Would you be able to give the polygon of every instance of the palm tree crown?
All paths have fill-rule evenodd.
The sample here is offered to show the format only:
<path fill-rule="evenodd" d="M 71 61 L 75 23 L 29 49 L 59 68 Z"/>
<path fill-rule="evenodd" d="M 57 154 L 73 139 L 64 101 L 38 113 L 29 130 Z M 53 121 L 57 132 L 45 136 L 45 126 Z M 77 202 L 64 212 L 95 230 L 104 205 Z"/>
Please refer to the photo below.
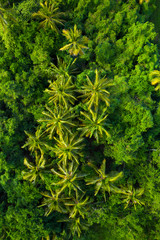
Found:
<path fill-rule="evenodd" d="M 67 167 L 66 166 L 62 166 L 59 164 L 58 163 L 59 172 L 55 171 L 52 167 L 51 171 L 62 179 L 57 183 L 53 183 L 53 185 L 62 185 L 62 187 L 58 192 L 58 196 L 64 189 L 68 188 L 69 190 L 69 197 L 71 194 L 71 190 L 77 191 L 78 190 L 82 191 L 80 187 L 77 183 L 76 181 L 81 179 L 85 176 L 84 174 L 80 174 L 76 173 L 78 168 L 78 164 L 73 162 L 70 162 Z"/>
<path fill-rule="evenodd" d="M 76 217 L 74 218 L 64 219 L 59 222 L 68 222 L 70 232 L 69 239 L 71 236 L 75 236 L 77 233 L 78 237 L 80 237 L 82 230 L 87 230 L 88 228 L 88 226 L 81 217 Z"/>
<path fill-rule="evenodd" d="M 31 152 L 39 150 L 42 154 L 43 150 L 42 150 L 45 145 L 46 145 L 44 141 L 41 140 L 43 134 L 42 129 L 41 127 L 38 127 L 36 133 L 35 131 L 35 135 L 29 134 L 29 133 L 25 131 L 25 132 L 28 137 L 27 141 L 26 142 L 22 147 L 23 148 L 28 147 L 28 148 Z"/>
<path fill-rule="evenodd" d="M 53 82 L 49 81 L 50 85 L 49 86 L 50 89 L 46 89 L 45 92 L 52 96 L 49 98 L 49 102 L 53 102 L 56 106 L 58 105 L 62 107 L 68 108 L 69 104 L 69 103 L 74 104 L 74 103 L 76 99 L 74 96 L 74 87 L 75 87 L 72 83 L 71 77 L 67 78 L 69 79 L 57 79 L 57 80 Z"/>
<path fill-rule="evenodd" d="M 82 145 L 83 138 L 79 137 L 77 137 L 77 134 L 72 135 L 66 134 L 63 138 L 59 139 L 53 138 L 56 140 L 57 144 L 54 151 L 58 158 L 60 158 L 66 166 L 68 160 L 74 161 L 78 163 L 79 163 L 78 158 L 79 156 L 83 156 L 81 149 L 83 149 L 84 145 Z"/>
<path fill-rule="evenodd" d="M 52 0 L 47 0 L 43 3 L 45 4 L 41 3 L 40 4 L 41 8 L 37 13 L 33 13 L 32 16 L 33 17 L 37 17 L 42 19 L 43 20 L 40 24 L 39 26 L 43 28 L 50 28 L 56 32 L 57 33 L 58 33 L 58 29 L 56 25 L 59 24 L 63 25 L 64 19 L 63 21 L 60 17 L 65 14 L 64 13 L 57 11 L 60 9 L 56 6 L 56 2 Z"/>
<path fill-rule="evenodd" d="M 70 207 L 71 208 L 69 218 L 74 218 L 78 216 L 80 216 L 84 219 L 87 212 L 86 205 L 90 204 L 92 202 L 88 200 L 90 199 L 89 198 L 88 196 L 84 198 L 85 194 L 83 194 L 80 198 L 77 192 L 76 193 L 76 197 L 71 200 L 67 201 L 65 204 L 65 205 Z"/>
<path fill-rule="evenodd" d="M 75 56 L 79 55 L 78 54 L 82 55 L 84 54 L 83 49 L 85 49 L 89 48 L 84 45 L 88 43 L 88 38 L 85 36 L 82 37 L 81 34 L 82 34 L 80 30 L 77 29 L 77 25 L 74 25 L 74 29 L 68 30 L 63 29 L 63 34 L 70 43 L 66 45 L 59 50 L 62 50 L 60 51 L 69 50 L 70 55 Z"/>
<path fill-rule="evenodd" d="M 76 69 L 73 67 L 73 63 L 74 64 L 76 60 L 73 61 L 73 59 L 69 59 L 67 63 L 61 59 L 57 56 L 57 67 L 55 64 L 51 63 L 51 67 L 47 70 L 46 70 L 50 75 L 54 79 L 68 79 L 74 72 L 75 74 Z"/>
<path fill-rule="evenodd" d="M 107 191 L 109 193 L 115 189 L 114 185 L 112 183 L 119 179 L 119 178 L 123 176 L 123 172 L 115 173 L 111 174 L 106 174 L 106 160 L 104 159 L 102 163 L 102 164 L 99 169 L 94 165 L 91 163 L 88 164 L 94 169 L 98 176 L 88 179 L 87 180 L 87 185 L 93 184 L 97 184 L 95 186 L 95 197 L 101 188 L 101 190 L 104 196 L 105 201 L 106 201 L 106 197 L 105 192 Z"/>
<path fill-rule="evenodd" d="M 82 131 L 82 135 L 85 135 L 87 138 L 89 135 L 90 139 L 93 135 L 96 139 L 98 144 L 99 140 L 99 135 L 102 136 L 103 136 L 103 132 L 107 137 L 110 137 L 110 134 L 106 131 L 105 127 L 107 126 L 106 119 L 108 115 L 107 114 L 106 116 L 104 111 L 99 117 L 97 112 L 94 113 L 91 109 L 89 113 L 89 114 L 82 112 L 80 113 L 86 118 L 84 119 L 80 119 L 83 123 L 82 127 L 77 129 Z"/>
<path fill-rule="evenodd" d="M 36 157 L 35 162 L 35 166 L 33 163 L 29 162 L 28 161 L 26 157 L 24 160 L 24 164 L 29 170 L 28 172 L 24 171 L 22 171 L 23 179 L 25 180 L 29 180 L 31 182 L 35 183 L 36 180 L 39 176 L 44 182 L 44 178 L 43 173 L 46 166 L 45 165 L 46 162 L 43 156 L 43 153 L 40 157 L 36 152 L 35 157 Z"/>
<path fill-rule="evenodd" d="M 60 139 L 66 130 L 68 132 L 72 135 L 70 127 L 72 126 L 72 127 L 76 125 L 72 123 L 72 119 L 76 116 L 73 114 L 71 114 L 72 110 L 73 109 L 64 110 L 64 111 L 60 108 L 55 108 L 53 112 L 48 106 L 46 106 L 47 112 L 42 112 L 42 113 L 45 117 L 44 119 L 40 119 L 37 121 L 42 122 L 43 122 L 47 123 L 46 130 L 45 132 L 49 132 L 49 138 L 52 139 L 53 137 L 54 132 L 55 132 L 59 135 Z"/>
<path fill-rule="evenodd" d="M 95 73 L 96 75 L 94 83 L 90 80 L 88 76 L 87 77 L 87 85 L 82 86 L 82 90 L 79 91 L 83 94 L 81 97 L 84 98 L 84 102 L 87 103 L 88 107 L 88 109 L 92 109 L 90 108 L 94 105 L 96 109 L 100 100 L 104 102 L 106 102 L 105 103 L 107 107 L 110 105 L 108 96 L 111 94 L 105 89 L 109 87 L 109 86 L 113 86 L 113 83 L 107 80 L 107 78 L 103 77 L 101 80 L 99 77 L 98 71 L 96 68 Z"/>
<path fill-rule="evenodd" d="M 129 185 L 125 188 L 118 191 L 116 192 L 119 193 L 123 194 L 122 197 L 124 200 L 121 202 L 125 203 L 125 207 L 123 208 L 127 208 L 129 205 L 133 205 L 135 210 L 136 210 L 136 205 L 145 205 L 144 202 L 140 201 L 142 200 L 137 199 L 142 196 L 144 192 L 144 189 L 143 188 L 135 189 L 133 186 L 133 184 L 127 184 Z"/>
<path fill-rule="evenodd" d="M 50 192 L 48 192 L 40 193 L 45 197 L 42 202 L 42 204 L 38 207 L 47 206 L 47 208 L 45 212 L 45 216 L 48 216 L 51 212 L 56 211 L 60 212 L 61 213 L 65 213 L 68 211 L 65 208 L 64 204 L 65 198 L 61 197 L 58 196 L 56 192 L 55 194 L 50 187 Z"/>

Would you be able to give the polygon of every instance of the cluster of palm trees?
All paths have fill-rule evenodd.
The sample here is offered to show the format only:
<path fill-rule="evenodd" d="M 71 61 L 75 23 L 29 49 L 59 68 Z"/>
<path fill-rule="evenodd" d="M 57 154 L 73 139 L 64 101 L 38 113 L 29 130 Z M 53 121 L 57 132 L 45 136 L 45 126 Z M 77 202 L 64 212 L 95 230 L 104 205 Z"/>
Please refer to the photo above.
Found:
<path fill-rule="evenodd" d="M 108 88 L 113 86 L 113 81 L 108 81 L 106 77 L 100 77 L 100 71 L 95 68 L 95 79 L 91 79 L 86 75 L 85 84 L 77 89 L 73 77 L 73 73 L 69 67 L 74 65 L 75 60 L 68 64 L 58 58 L 58 65 L 51 64 L 51 79 L 48 87 L 45 91 L 48 95 L 48 103 L 45 107 L 45 111 L 42 112 L 42 117 L 37 121 L 41 124 L 37 129 L 34 135 L 26 132 L 28 138 L 23 148 L 27 146 L 32 156 L 30 160 L 24 158 L 24 164 L 28 169 L 22 172 L 23 179 L 35 183 L 40 180 L 46 184 L 46 191 L 41 193 L 43 197 L 42 203 L 39 207 L 45 206 L 45 217 L 55 211 L 64 214 L 68 217 L 59 221 L 67 222 L 70 226 L 72 235 L 76 234 L 80 236 L 82 230 L 87 229 L 87 225 L 85 219 L 90 210 L 92 201 L 87 194 L 87 186 L 91 185 L 95 185 L 95 196 L 101 192 L 105 201 L 107 200 L 106 191 L 108 196 L 112 193 L 120 193 L 123 197 L 123 202 L 126 203 L 125 207 L 131 205 L 135 206 L 145 204 L 138 199 L 143 193 L 142 189 L 134 189 L 132 184 L 126 189 L 117 187 L 115 183 L 119 178 L 123 176 L 123 172 L 106 173 L 106 160 L 103 160 L 100 167 L 95 166 L 91 160 L 88 164 L 94 171 L 93 176 L 88 173 L 81 172 L 81 162 L 84 162 L 85 158 L 83 151 L 85 147 L 84 142 L 85 137 L 95 139 L 98 144 L 104 138 L 111 138 L 108 128 L 107 118 L 108 116 L 107 111 L 110 104 L 109 93 Z M 45 1 L 40 10 L 31 16 L 44 20 L 40 23 L 40 27 L 48 28 L 49 27 L 58 33 L 57 24 L 63 24 L 63 20 L 59 18 L 65 14 L 60 13 L 55 1 Z M 60 49 L 60 51 L 68 50 L 73 59 L 84 53 L 83 49 L 87 49 L 88 38 L 82 35 L 75 24 L 73 30 L 63 30 L 63 34 L 70 43 Z M 54 178 L 53 182 L 49 183 L 46 179 L 46 174 L 53 174 Z M 50 163 L 46 152 L 52 152 L 54 160 Z M 78 106 L 82 106 L 78 115 L 75 110 Z"/>
<path fill-rule="evenodd" d="M 37 12 L 32 14 L 32 18 L 37 18 L 41 20 L 39 24 L 39 28 L 43 28 L 46 29 L 50 28 L 58 34 L 60 32 L 57 26 L 58 25 L 63 25 L 64 21 L 66 20 L 62 19 L 65 14 L 65 13 L 59 11 L 58 3 L 54 0 L 47 0 L 43 2 L 45 3 L 40 2 L 40 10 Z M 89 48 L 85 45 L 88 43 L 88 39 L 86 36 L 82 36 L 82 34 L 80 30 L 78 30 L 76 24 L 75 24 L 73 30 L 67 30 L 63 29 L 63 34 L 69 42 L 70 43 L 66 45 L 60 49 L 61 51 L 68 50 L 70 54 L 70 55 L 74 56 L 83 55 L 84 53 L 83 49 Z M 0 24 L 5 31 L 7 28 L 8 23 L 7 19 L 9 19 L 13 21 L 16 21 L 16 19 L 9 9 L 5 9 L 0 3 Z"/>
<path fill-rule="evenodd" d="M 99 143 L 99 139 L 103 136 L 111 137 L 106 128 L 107 125 L 106 120 L 107 116 L 105 111 L 99 115 L 98 106 L 101 100 L 106 105 L 109 101 L 108 97 L 109 93 L 106 89 L 108 85 L 104 82 L 104 78 L 100 79 L 98 76 L 98 69 L 95 70 L 95 77 L 96 79 L 94 83 L 87 77 L 88 81 L 81 89 L 76 90 L 76 88 L 72 81 L 72 76 L 63 72 L 63 71 L 58 72 L 57 67 L 52 64 L 53 72 L 56 70 L 54 77 L 50 83 L 49 88 L 45 90 L 49 96 L 48 101 L 50 106 L 46 105 L 46 110 L 42 112 L 42 117 L 37 121 L 42 125 L 37 128 L 35 135 L 26 132 L 28 138 L 23 147 L 27 147 L 35 158 L 34 163 L 26 158 L 24 160 L 24 164 L 28 169 L 28 171 L 23 171 L 22 174 L 24 179 L 36 184 L 39 178 L 46 183 L 50 190 L 42 194 L 44 198 L 41 206 L 46 206 L 46 210 L 45 215 L 48 216 L 51 212 L 56 211 L 63 213 L 69 214 L 69 224 L 75 224 L 75 231 L 80 237 L 81 229 L 81 223 L 85 217 L 89 209 L 89 204 L 91 201 L 82 188 L 80 181 L 86 181 L 87 185 L 96 183 L 96 189 L 99 188 L 95 195 L 102 189 L 103 194 L 106 191 L 110 192 L 111 190 L 110 182 L 116 181 L 122 173 L 118 174 L 113 177 L 105 174 L 105 162 L 103 162 L 103 173 L 98 170 L 99 176 L 94 179 L 86 179 L 86 174 L 80 172 L 81 158 L 83 158 L 84 140 L 84 136 L 89 137 L 94 137 Z M 49 171 L 58 177 L 58 181 L 52 182 L 49 187 L 45 179 L 45 175 L 48 167 L 45 157 L 46 148 L 54 153 L 57 164 L 55 167 L 50 166 Z M 74 109 L 78 98 L 83 98 L 87 108 L 87 111 L 80 111 L 80 116 L 75 114 Z M 55 143 L 52 146 L 49 142 L 51 141 Z M 85 88 L 87 93 L 85 99 Z"/>
<path fill-rule="evenodd" d="M 85 148 L 84 141 L 84 137 L 94 137 L 97 143 L 104 137 L 111 137 L 107 130 L 107 116 L 106 112 L 109 105 L 109 94 L 107 87 L 114 85 L 105 78 L 100 79 L 97 68 L 95 71 L 95 80 L 91 81 L 87 75 L 86 80 L 86 84 L 77 90 L 73 82 L 72 75 L 63 71 L 52 64 L 53 74 L 53 79 L 49 81 L 49 87 L 45 90 L 48 94 L 48 105 L 45 106 L 46 110 L 42 112 L 42 117 L 37 121 L 42 125 L 37 128 L 35 135 L 26 132 L 28 138 L 23 147 L 27 147 L 35 157 L 34 163 L 25 158 L 24 163 L 28 170 L 22 172 L 23 178 L 35 184 L 40 179 L 47 185 L 48 191 L 42 193 L 43 197 L 42 203 L 39 207 L 46 206 L 45 215 L 46 217 L 54 211 L 57 211 L 63 214 L 67 214 L 68 218 L 61 220 L 68 223 L 72 229 L 72 235 L 76 234 L 80 236 L 82 230 L 88 228 L 84 220 L 90 209 L 90 204 L 92 201 L 86 193 L 87 186 L 91 185 L 95 185 L 95 196 L 101 192 L 105 201 L 107 200 L 106 191 L 108 196 L 112 193 L 119 193 L 124 197 L 123 202 L 126 203 L 126 208 L 129 204 L 134 206 L 143 204 L 138 198 L 143 194 L 143 190 L 135 190 L 133 187 L 124 189 L 119 188 L 114 184 L 119 178 L 123 176 L 123 172 L 106 173 L 106 160 L 104 160 L 99 168 L 89 161 L 88 165 L 96 172 L 91 176 L 87 173 L 80 172 L 81 164 L 81 159 L 84 159 L 83 150 Z M 52 151 L 55 156 L 55 162 L 59 162 L 55 166 L 47 164 L 47 160 L 46 150 Z M 86 110 L 80 111 L 80 114 L 75 114 L 75 108 L 79 103 L 78 99 L 82 99 Z M 46 173 L 52 173 L 56 180 L 49 184 L 44 177 Z M 100 104 L 104 104 L 105 110 L 100 114 L 98 109 Z"/>

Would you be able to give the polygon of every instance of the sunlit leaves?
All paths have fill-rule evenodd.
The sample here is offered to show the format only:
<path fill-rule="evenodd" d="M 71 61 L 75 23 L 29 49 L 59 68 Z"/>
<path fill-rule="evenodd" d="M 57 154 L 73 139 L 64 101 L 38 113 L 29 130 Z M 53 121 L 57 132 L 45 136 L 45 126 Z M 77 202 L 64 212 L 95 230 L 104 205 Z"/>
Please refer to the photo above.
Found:
<path fill-rule="evenodd" d="M 42 203 L 39 207 L 45 206 L 47 207 L 45 212 L 45 216 L 47 216 L 53 212 L 53 211 L 57 211 L 61 213 L 65 213 L 68 211 L 65 208 L 64 204 L 65 198 L 61 197 L 60 198 L 56 192 L 55 194 L 51 188 L 50 187 L 50 192 L 47 192 L 41 193 L 44 197 Z"/>
<path fill-rule="evenodd" d="M 55 104 L 57 106 L 68 108 L 70 103 L 73 105 L 76 99 L 74 96 L 74 91 L 75 87 L 72 83 L 71 77 L 67 78 L 69 79 L 60 78 L 53 82 L 49 81 L 50 85 L 49 84 L 49 89 L 46 89 L 45 92 L 47 92 L 51 97 L 49 99 L 50 104 L 51 102 Z"/>
<path fill-rule="evenodd" d="M 104 128 L 107 126 L 106 119 L 108 115 L 104 114 L 106 113 L 104 112 L 100 115 L 99 116 L 98 112 L 94 112 L 91 110 L 90 109 L 89 113 L 81 112 L 81 115 L 85 116 L 84 117 L 84 119 L 81 119 L 82 123 L 82 127 L 78 128 L 78 130 L 81 130 L 82 134 L 83 135 L 84 135 L 91 138 L 93 135 L 96 139 L 97 143 L 99 143 L 99 136 L 107 135 L 105 136 L 110 137 L 110 135 L 108 131 Z"/>
<path fill-rule="evenodd" d="M 61 12 L 59 12 L 59 8 L 56 5 L 56 3 L 50 0 L 43 2 L 45 3 L 40 3 L 41 7 L 41 8 L 37 13 L 33 13 L 32 16 L 34 18 L 38 18 L 42 19 L 42 22 L 40 22 L 39 27 L 46 28 L 50 28 L 57 33 L 58 33 L 58 29 L 57 26 L 58 24 L 63 25 L 64 20 L 61 19 L 61 15 L 62 16 L 65 14 Z"/>
<path fill-rule="evenodd" d="M 87 212 L 87 205 L 91 203 L 91 201 L 90 201 L 88 196 L 84 196 L 86 195 L 84 194 L 81 196 L 80 197 L 78 193 L 76 193 L 76 197 L 71 200 L 69 200 L 64 204 L 69 207 L 69 218 L 74 218 L 80 216 L 84 219 Z"/>
<path fill-rule="evenodd" d="M 43 132 L 41 127 L 38 127 L 35 133 L 35 135 L 29 133 L 25 131 L 25 132 L 28 137 L 27 141 L 26 142 L 22 147 L 23 148 L 28 147 L 29 151 L 33 152 L 39 150 L 41 152 L 43 152 L 43 150 L 42 150 L 45 145 L 45 142 L 41 140 L 42 136 L 43 136 Z"/>
<path fill-rule="evenodd" d="M 72 114 L 71 115 L 72 109 L 63 110 L 59 108 L 54 108 L 53 110 L 47 106 L 46 107 L 47 111 L 42 112 L 42 114 L 45 116 L 37 121 L 46 123 L 46 128 L 45 132 L 49 133 L 49 137 L 51 140 L 56 132 L 58 134 L 61 139 L 65 132 L 67 132 L 71 134 L 71 127 L 74 127 L 75 125 L 72 120 L 75 116 L 76 115 Z"/>
<path fill-rule="evenodd" d="M 83 90 L 78 91 L 82 93 L 82 95 L 81 97 L 85 99 L 83 101 L 88 105 L 88 109 L 92 109 L 91 108 L 93 105 L 96 109 L 97 108 L 100 101 L 104 102 L 106 105 L 107 108 L 110 104 L 109 96 L 110 94 L 107 88 L 113 85 L 113 83 L 109 81 L 105 77 L 101 78 L 100 79 L 98 71 L 96 68 L 95 73 L 96 74 L 94 83 L 90 80 L 88 76 L 86 76 L 87 78 L 87 84 L 81 87 L 82 89 Z"/>
<path fill-rule="evenodd" d="M 144 2 L 149 3 L 151 1 L 149 0 L 139 0 L 139 4 L 142 4 Z"/>
<path fill-rule="evenodd" d="M 132 184 L 127 184 L 129 185 L 125 188 L 123 188 L 120 190 L 116 192 L 123 194 L 120 196 L 123 198 L 122 202 L 125 203 L 125 207 L 124 208 L 130 207 L 128 206 L 130 205 L 134 206 L 135 211 L 136 209 L 136 205 L 145 205 L 145 203 L 139 199 L 143 195 L 144 191 L 143 187 L 138 189 L 134 188 Z"/>
<path fill-rule="evenodd" d="M 60 160 L 61 161 L 63 161 L 66 166 L 68 160 L 71 160 L 77 162 L 75 163 L 79 163 L 79 157 L 83 157 L 82 150 L 84 146 L 82 143 L 84 138 L 77 136 L 77 134 L 71 135 L 67 134 L 62 138 L 60 139 L 54 138 L 56 141 L 56 145 L 54 151 L 56 155 Z"/>
<path fill-rule="evenodd" d="M 2 218 L 6 211 L 8 215 L 4 220 L 5 225 L 8 220 L 11 205 L 16 217 L 11 221 L 13 233 L 7 228 L 6 238 L 38 239 L 48 235 L 47 240 L 54 229 L 59 239 L 61 229 L 68 230 L 64 223 L 59 225 L 54 221 L 66 212 L 62 208 L 68 210 L 67 215 L 71 225 L 71 233 L 80 235 L 82 230 L 82 218 L 87 218 L 91 222 L 103 223 L 108 231 L 106 238 L 111 233 L 111 238 L 118 239 L 117 235 L 111 230 L 115 229 L 121 238 L 136 239 L 157 238 L 146 234 L 158 230 L 154 225 L 152 214 L 156 223 L 158 214 L 155 209 L 154 203 L 151 207 L 154 192 L 158 200 L 158 181 L 156 176 L 148 176 L 147 168 L 148 163 L 154 165 L 158 174 L 158 160 L 153 163 L 151 151 L 147 148 L 154 148 L 152 143 L 156 134 L 158 142 L 159 130 L 158 126 L 159 114 L 156 103 L 159 98 L 155 93 L 151 94 L 154 87 L 149 86 L 148 74 L 154 67 L 158 68 L 158 57 L 155 43 L 153 39 L 155 35 L 152 30 L 153 24 L 144 24 L 144 18 L 139 13 L 139 9 L 148 14 L 148 8 L 141 8 L 137 1 L 116 1 L 112 4 L 109 0 L 102 4 L 98 0 L 90 1 L 59 0 L 55 1 L 62 9 L 70 9 L 68 21 L 65 26 L 64 36 L 57 36 L 50 30 L 44 34 L 44 30 L 36 31 L 37 22 L 28 20 L 27 13 L 37 12 L 38 3 L 42 2 L 40 13 L 45 6 L 44 1 L 36 1 L 30 8 L 31 0 L 23 1 L 16 0 L 14 8 L 18 10 L 17 15 L 20 20 L 20 27 L 11 25 L 10 31 L 15 41 L 16 49 L 8 45 L 8 50 L 4 45 L 4 35 L 1 40 L 1 69 L 7 74 L 1 74 L 1 104 L 2 123 L 7 122 L 1 126 L 2 132 L 1 136 L 5 135 L 0 145 L 6 156 L 4 162 L 5 166 L 14 166 L 14 160 L 17 169 L 2 168 L 1 182 L 7 195 L 1 198 Z M 47 219 L 37 218 L 36 213 L 35 223 L 42 222 L 45 228 L 42 235 L 31 223 L 30 215 L 25 218 L 24 225 L 28 223 L 28 227 L 21 230 L 17 215 L 22 206 L 25 202 L 17 192 L 18 199 L 13 195 L 12 199 L 9 186 L 18 175 L 18 170 L 22 167 L 18 159 L 22 159 L 20 154 L 26 154 L 24 179 L 19 181 L 28 187 L 32 185 L 28 180 L 37 182 L 35 198 L 27 207 L 31 212 L 39 198 L 38 190 L 44 191 L 43 202 L 46 212 Z M 125 176 L 121 183 L 125 185 L 127 179 L 134 176 L 135 190 L 143 180 L 142 175 L 143 166 L 146 166 L 146 177 L 152 191 L 146 191 L 147 209 L 141 208 L 137 202 L 137 213 L 135 213 L 132 199 L 128 205 L 133 207 L 124 211 L 122 202 L 127 205 L 127 189 L 120 195 L 113 195 L 108 193 L 117 193 L 114 184 L 118 185 L 118 178 L 121 173 L 111 173 L 113 169 L 124 170 Z M 78 37 L 78 41 L 87 33 L 91 40 L 89 43 L 81 43 L 79 48 L 70 41 L 71 25 L 75 23 L 82 27 L 83 31 Z M 70 139 L 79 128 L 79 134 L 89 137 L 84 139 L 86 146 L 80 149 L 82 142 L 78 145 L 78 149 L 65 147 L 67 135 Z M 86 51 L 90 44 L 89 53 L 81 58 L 77 58 L 77 65 L 80 75 L 70 78 L 71 74 L 68 62 Z M 40 173 L 44 176 L 45 167 L 48 162 L 52 163 L 52 174 L 47 174 L 47 183 L 56 183 L 52 185 L 53 191 L 44 192 L 50 188 L 41 178 Z M 109 78 L 120 79 L 110 98 L 111 89 L 109 85 L 105 86 Z M 27 149 L 19 151 L 19 147 L 23 140 L 23 130 L 24 126 L 28 133 L 26 145 Z M 43 127 L 43 133 L 40 137 L 30 131 L 37 126 L 37 118 Z M 41 159 L 37 173 L 34 156 L 37 152 L 40 159 L 40 153 L 44 152 L 45 165 Z M 89 173 L 86 187 L 83 178 L 79 181 L 78 176 L 84 171 Z M 89 200 L 88 196 L 93 196 L 95 193 L 94 201 L 88 213 Z M 85 163 L 94 160 L 96 165 L 94 169 L 89 168 Z M 107 165 L 104 172 L 100 166 L 105 155 Z M 76 192 L 81 193 L 79 187 L 87 193 L 84 197 L 76 196 Z M 78 166 L 76 172 L 69 167 L 70 162 Z M 124 237 L 120 227 L 132 234 Z M 52 144 L 52 151 L 46 151 L 46 143 Z M 147 219 L 143 219 L 143 213 L 151 212 Z M 108 117 L 113 126 L 112 132 L 108 126 Z M 48 94 L 42 94 L 45 86 L 49 89 Z M 58 53 L 64 60 L 55 60 Z M 51 85 L 47 87 L 48 78 L 53 81 Z M 43 28 L 52 28 L 47 22 Z M 47 18 L 39 17 L 38 22 L 43 21 Z M 134 195 L 140 202 L 142 196 Z M 70 52 L 71 56 L 65 56 L 65 51 Z M 8 124 L 14 118 L 16 124 Z M 64 51 L 56 53 L 61 46 Z M 9 88 L 6 84 L 8 79 L 11 83 Z M 138 234 L 138 225 L 143 230 Z M 67 198 L 70 194 L 70 198 L 63 202 L 62 198 Z M 36 232 L 34 236 L 31 234 L 32 228 Z M 13 1 L 3 0 L 11 5 Z M 38 61 L 34 61 L 33 56 L 37 56 Z M 104 193 L 107 202 L 105 204 L 103 197 Z M 109 139 L 110 131 L 114 137 Z M 41 215 L 43 209 L 37 209 Z M 154 126 L 150 123 L 153 117 Z M 111 103 L 111 107 L 103 112 Z M 135 19 L 143 20 L 136 23 Z M 59 169 L 59 163 L 64 172 Z M 120 225 L 117 231 L 116 223 Z M 4 14 L 5 20 L 10 21 Z M 59 9 L 53 13 L 63 11 Z M 154 79 L 154 86 L 158 86 Z M 46 97 L 51 98 L 48 103 Z M 39 118 L 41 108 L 43 112 Z M 90 238 L 85 235 L 81 238 Z M 45 110 L 44 103 L 48 105 Z M 29 156 L 28 148 L 30 152 L 32 157 Z M 79 153 L 84 153 L 83 158 Z M 82 94 L 81 98 L 75 99 Z M 105 71 L 107 78 L 103 75 Z M 60 26 L 55 22 L 56 27 Z M 99 93 L 94 92 L 95 88 Z M 50 6 L 48 1 L 46 6 Z M 71 19 L 73 15 L 76 19 Z M 88 76 L 85 80 L 86 72 Z M 18 203 L 22 200 L 22 205 Z M 70 82 L 66 85 L 69 78 Z M 8 175 L 3 174 L 7 171 Z M 15 202 L 11 200 L 15 198 Z"/>
<path fill-rule="evenodd" d="M 29 162 L 27 158 L 24 159 L 24 164 L 28 169 L 27 173 L 26 171 L 22 171 L 22 175 L 24 180 L 27 180 L 33 183 L 35 183 L 35 182 L 39 176 L 44 182 L 44 175 L 43 175 L 46 163 L 46 160 L 45 160 L 43 155 L 39 156 L 38 154 L 35 154 L 35 163 L 33 163 Z"/>
<path fill-rule="evenodd" d="M 119 178 L 123 176 L 123 172 L 115 173 L 111 174 L 113 173 L 106 174 L 106 160 L 103 160 L 102 164 L 101 164 L 100 168 L 98 168 L 90 162 L 89 164 L 95 171 L 97 175 L 92 178 L 90 178 L 86 179 L 87 183 L 87 185 L 94 184 L 95 184 L 95 197 L 101 189 L 102 192 L 105 200 L 106 202 L 106 196 L 105 192 L 108 192 L 110 195 L 110 192 L 114 191 L 115 187 L 114 188 L 113 182 L 117 181 Z"/>
<path fill-rule="evenodd" d="M 60 49 L 61 51 L 68 50 L 70 54 L 70 55 L 75 56 L 79 55 L 77 54 L 83 55 L 84 53 L 83 49 L 87 49 L 88 47 L 86 45 L 88 42 L 88 38 L 86 36 L 82 36 L 82 35 L 81 31 L 77 29 L 77 25 L 74 25 L 74 29 L 72 30 L 73 29 L 67 30 L 63 29 L 63 34 L 69 42 L 70 43 L 66 45 Z"/>
<path fill-rule="evenodd" d="M 70 236 L 75 236 L 77 234 L 79 238 L 83 230 L 87 230 L 88 229 L 88 225 L 83 221 L 84 220 L 80 218 L 82 217 L 74 217 L 76 218 L 64 219 L 60 221 L 63 222 L 68 222 L 68 227 L 70 231 Z"/>
<path fill-rule="evenodd" d="M 160 71 L 156 70 L 155 70 L 151 72 L 150 75 L 150 76 L 154 78 L 151 80 L 151 84 L 154 85 L 156 85 L 155 90 L 156 91 L 160 89 Z"/>
<path fill-rule="evenodd" d="M 58 236 L 54 233 L 53 233 L 51 238 L 50 235 L 45 236 L 47 237 L 42 237 L 42 239 L 40 240 L 64 240 L 63 236 L 62 238 L 57 237 L 59 238 L 56 237 Z"/>
<path fill-rule="evenodd" d="M 50 68 L 46 70 L 50 75 L 52 78 L 56 80 L 57 79 L 66 79 L 70 78 L 70 77 L 74 72 L 75 74 L 76 69 L 73 66 L 76 60 L 73 61 L 71 58 L 67 63 L 61 59 L 57 56 L 57 65 L 56 65 L 52 63 L 51 62 L 51 66 Z"/>
<path fill-rule="evenodd" d="M 69 191 L 69 196 L 71 196 L 71 192 L 73 189 L 76 193 L 78 190 L 82 191 L 82 190 L 78 184 L 77 180 L 83 179 L 82 178 L 86 175 L 78 173 L 77 174 L 78 164 L 72 161 L 73 162 L 68 163 L 67 166 L 63 166 L 59 164 L 58 165 L 59 172 L 52 168 L 51 171 L 56 175 L 62 179 L 58 182 L 52 184 L 55 185 L 60 185 L 61 187 L 61 189 L 57 191 L 58 196 L 61 192 L 63 192 L 66 187 Z"/>

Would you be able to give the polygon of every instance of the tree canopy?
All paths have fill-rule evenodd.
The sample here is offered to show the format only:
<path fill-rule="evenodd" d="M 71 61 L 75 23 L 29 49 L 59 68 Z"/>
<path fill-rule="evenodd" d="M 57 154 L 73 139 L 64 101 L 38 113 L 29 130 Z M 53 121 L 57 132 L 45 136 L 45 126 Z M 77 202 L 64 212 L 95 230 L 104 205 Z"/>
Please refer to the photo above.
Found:
<path fill-rule="evenodd" d="M 154 0 L 147 1 L 137 0 L 98 0 L 2 0 L 0 4 L 0 179 L 0 239 L 9 240 L 51 240 L 85 240 L 138 240 L 159 239 L 160 233 L 160 180 L 159 176 L 160 168 L 160 102 L 160 89 L 159 36 L 151 20 L 158 2 Z"/>

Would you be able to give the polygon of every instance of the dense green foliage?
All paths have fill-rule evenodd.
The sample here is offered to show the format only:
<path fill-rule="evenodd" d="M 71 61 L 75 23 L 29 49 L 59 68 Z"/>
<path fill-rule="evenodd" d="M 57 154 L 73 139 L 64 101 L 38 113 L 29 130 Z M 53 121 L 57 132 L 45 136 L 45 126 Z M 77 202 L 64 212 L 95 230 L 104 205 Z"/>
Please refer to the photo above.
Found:
<path fill-rule="evenodd" d="M 39 240 L 50 239 L 65 240 L 69 239 L 78 240 L 137 240 L 160 239 L 160 143 L 159 139 L 160 133 L 159 123 L 160 119 L 159 67 L 159 52 L 157 36 L 153 23 L 149 21 L 155 8 L 155 1 L 118 0 L 9 0 L 2 0 L 0 6 L 0 207 L 1 211 L 0 220 L 0 239 L 11 240 Z"/>

